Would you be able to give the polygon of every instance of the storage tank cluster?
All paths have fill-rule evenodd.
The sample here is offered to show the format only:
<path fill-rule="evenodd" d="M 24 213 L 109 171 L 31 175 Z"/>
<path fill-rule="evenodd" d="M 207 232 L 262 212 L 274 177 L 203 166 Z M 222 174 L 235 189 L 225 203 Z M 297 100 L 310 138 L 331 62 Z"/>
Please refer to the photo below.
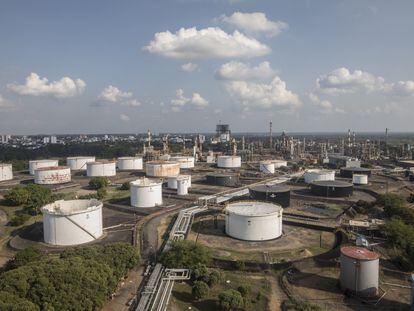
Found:
<path fill-rule="evenodd" d="M 378 295 L 379 269 L 379 254 L 362 247 L 352 246 L 344 246 L 341 248 L 340 265 L 340 283 L 342 290 L 351 292 L 363 297 L 374 297 Z"/>
<path fill-rule="evenodd" d="M 142 157 L 119 157 L 117 160 L 117 168 L 120 170 L 142 170 L 143 168 L 143 161 Z"/>
<path fill-rule="evenodd" d="M 145 178 L 138 179 L 134 181 L 130 182 L 130 196 L 131 206 L 136 207 L 143 208 L 154 207 L 162 204 L 162 180 L 154 179 L 150 179 L 143 177 Z"/>
<path fill-rule="evenodd" d="M 187 169 L 194 168 L 195 164 L 195 158 L 191 156 L 174 156 L 169 159 L 169 160 L 173 162 L 177 162 L 180 164 L 180 168 L 183 169 Z"/>
<path fill-rule="evenodd" d="M 264 161 L 260 162 L 260 171 L 266 174 L 274 174 L 275 172 L 275 163 L 270 160 L 266 160 L 268 161 Z"/>
<path fill-rule="evenodd" d="M 12 164 L 0 163 L 0 182 L 3 181 L 12 180 L 13 178 Z"/>
<path fill-rule="evenodd" d="M 30 175 L 34 175 L 36 169 L 44 167 L 55 167 L 59 166 L 58 160 L 49 159 L 46 159 L 42 160 L 33 160 L 29 161 L 29 171 Z"/>
<path fill-rule="evenodd" d="M 356 185 L 367 185 L 368 183 L 368 175 L 362 174 L 354 174 L 352 178 L 353 178 L 353 184 Z"/>
<path fill-rule="evenodd" d="M 311 190 L 312 194 L 319 196 L 326 197 L 347 197 L 352 196 L 353 192 L 353 184 L 347 182 L 339 181 L 334 181 L 325 180 L 321 181 L 315 181 L 311 183 Z"/>
<path fill-rule="evenodd" d="M 49 244 L 63 246 L 76 245 L 91 242 L 101 237 L 103 233 L 102 224 L 102 203 L 94 198 L 90 200 L 60 200 L 42 207 L 43 220 L 44 241 Z"/>
<path fill-rule="evenodd" d="M 87 165 L 87 176 L 90 177 L 97 177 L 104 176 L 108 177 L 117 175 L 116 174 L 116 165 L 114 161 L 98 161 L 94 162 L 88 162 Z"/>
<path fill-rule="evenodd" d="M 46 185 L 51 185 L 67 183 L 71 181 L 71 171 L 69 167 L 65 166 L 54 166 L 50 167 L 43 167 L 35 169 L 34 180 L 35 184 Z"/>
<path fill-rule="evenodd" d="M 249 201 L 242 201 L 228 204 L 225 210 L 225 226 L 226 234 L 237 239 L 249 241 L 262 241 L 276 239 L 282 235 L 282 214 L 283 210 L 280 205 L 265 202 Z"/>
<path fill-rule="evenodd" d="M 169 176 L 167 180 L 167 187 L 171 189 L 177 189 L 177 180 L 180 179 L 187 179 L 188 181 L 188 187 L 191 187 L 191 175 L 179 175 L 177 176 Z"/>
<path fill-rule="evenodd" d="M 206 181 L 208 184 L 220 186 L 224 186 L 233 187 L 238 185 L 239 183 L 239 175 L 235 173 L 211 173 L 206 175 Z"/>
<path fill-rule="evenodd" d="M 358 174 L 359 175 L 363 174 L 368 176 L 369 178 L 371 175 L 371 170 L 366 168 L 358 167 L 343 167 L 341 168 L 340 169 L 340 176 L 344 178 L 352 178 L 354 174 Z"/>
<path fill-rule="evenodd" d="M 275 184 L 276 185 L 259 185 L 249 188 L 250 198 L 257 200 L 267 201 L 281 205 L 284 208 L 289 207 L 290 203 L 290 189 L 288 186 Z"/>
<path fill-rule="evenodd" d="M 241 166 L 241 157 L 239 156 L 218 156 L 217 159 L 217 166 L 220 168 L 240 168 Z"/>
<path fill-rule="evenodd" d="M 304 177 L 305 183 L 311 183 L 315 181 L 334 181 L 335 179 L 335 171 L 331 170 L 317 169 L 310 169 L 305 172 Z"/>
<path fill-rule="evenodd" d="M 95 156 L 75 156 L 73 157 L 67 157 L 66 159 L 66 163 L 68 167 L 72 170 L 86 170 L 87 168 L 87 163 L 90 162 L 95 162 L 96 160 Z"/>
<path fill-rule="evenodd" d="M 150 177 L 161 177 L 178 176 L 180 173 L 180 164 L 176 162 L 168 161 L 152 161 L 145 164 L 146 175 Z"/>

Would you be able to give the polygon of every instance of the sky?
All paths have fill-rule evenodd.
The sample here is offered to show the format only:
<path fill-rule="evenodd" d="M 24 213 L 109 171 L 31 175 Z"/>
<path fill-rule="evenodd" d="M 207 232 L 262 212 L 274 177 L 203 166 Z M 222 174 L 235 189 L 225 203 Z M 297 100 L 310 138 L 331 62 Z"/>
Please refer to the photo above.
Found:
<path fill-rule="evenodd" d="M 121 1 L 97 0 L 45 1 L 1 0 L 0 5 L 0 134 L 141 133 L 150 129 L 154 132 L 213 132 L 219 122 L 228 123 L 234 132 L 266 132 L 271 120 L 275 132 L 285 130 L 290 132 L 357 131 L 382 131 L 387 127 L 394 131 L 413 131 L 414 101 L 414 1 L 386 0 L 296 0 L 159 0 Z"/>

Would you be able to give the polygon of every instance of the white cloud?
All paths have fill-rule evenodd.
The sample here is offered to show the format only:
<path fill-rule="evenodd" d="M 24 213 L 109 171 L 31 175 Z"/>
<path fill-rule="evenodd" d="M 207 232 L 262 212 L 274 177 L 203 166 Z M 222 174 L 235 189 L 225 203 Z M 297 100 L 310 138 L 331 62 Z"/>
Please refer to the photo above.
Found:
<path fill-rule="evenodd" d="M 319 107 L 321 112 L 326 113 L 345 113 L 345 111 L 343 109 L 332 106 L 334 105 L 328 100 L 323 100 L 319 98 L 320 97 L 313 93 L 309 93 L 308 96 L 310 100 L 315 106 Z"/>
<path fill-rule="evenodd" d="M 200 59 L 223 58 L 248 58 L 266 55 L 272 50 L 264 44 L 237 31 L 230 35 L 218 27 L 211 27 L 198 30 L 194 27 L 189 29 L 182 28 L 173 34 L 169 31 L 155 33 L 154 38 L 143 50 L 169 58 L 180 59 Z"/>
<path fill-rule="evenodd" d="M 130 117 L 129 116 L 124 114 L 120 114 L 120 120 L 125 122 L 129 122 L 130 121 Z"/>
<path fill-rule="evenodd" d="M 191 72 L 195 71 L 199 69 L 199 66 L 197 64 L 189 62 L 190 63 L 188 63 L 181 65 L 181 70 L 185 72 Z"/>
<path fill-rule="evenodd" d="M 135 99 L 132 98 L 133 94 L 130 92 L 124 92 L 114 86 L 110 85 L 104 89 L 99 96 L 98 99 L 99 102 L 118 104 L 126 106 L 136 107 L 141 105 L 141 103 Z"/>
<path fill-rule="evenodd" d="M 266 18 L 265 13 L 260 12 L 248 13 L 236 12 L 229 16 L 223 15 L 218 18 L 219 21 L 230 26 L 243 31 L 250 34 L 256 34 L 263 33 L 270 37 L 276 36 L 288 28 L 288 24 L 284 22 L 280 21 L 272 21 Z"/>
<path fill-rule="evenodd" d="M 222 65 L 219 70 L 216 71 L 215 76 L 217 79 L 224 80 L 244 80 L 242 81 L 251 80 L 268 80 L 275 76 L 275 71 L 271 67 L 269 62 L 265 61 L 254 67 L 253 67 L 248 64 L 240 62 L 235 61 L 231 61 Z"/>
<path fill-rule="evenodd" d="M 14 104 L 7 99 L 5 98 L 0 94 L 0 110 L 7 110 L 11 109 L 15 107 Z"/>
<path fill-rule="evenodd" d="M 8 89 L 16 93 L 21 95 L 38 96 L 52 96 L 58 98 L 64 98 L 73 97 L 81 94 L 85 91 L 86 84 L 83 80 L 79 79 L 74 80 L 68 77 L 64 77 L 57 81 L 49 82 L 47 78 L 40 78 L 38 74 L 32 72 L 26 79 L 26 83 L 22 85 L 14 84 L 7 84 Z"/>
<path fill-rule="evenodd" d="M 392 90 L 395 95 L 402 96 L 409 96 L 414 95 L 414 81 L 400 81 L 392 85 Z"/>
<path fill-rule="evenodd" d="M 210 103 L 205 99 L 198 93 L 193 93 L 191 98 L 186 97 L 184 96 L 184 92 L 182 89 L 178 89 L 177 91 L 176 89 L 176 98 L 171 100 L 172 109 L 175 113 L 181 110 L 180 108 L 185 106 L 187 105 L 191 105 L 201 109 L 207 107 Z"/>

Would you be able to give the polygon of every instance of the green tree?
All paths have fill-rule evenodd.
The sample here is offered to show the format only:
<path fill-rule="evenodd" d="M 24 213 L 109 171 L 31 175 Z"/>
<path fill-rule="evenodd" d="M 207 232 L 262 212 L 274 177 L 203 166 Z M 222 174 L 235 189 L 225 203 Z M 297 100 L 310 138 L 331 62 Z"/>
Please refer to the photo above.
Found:
<path fill-rule="evenodd" d="M 24 266 L 32 262 L 40 260 L 42 258 L 42 254 L 40 250 L 34 247 L 29 247 L 17 253 L 15 257 L 11 260 L 7 262 L 5 266 L 5 270 L 7 271 L 13 269 L 15 269 L 19 267 Z"/>
<path fill-rule="evenodd" d="M 209 249 L 202 245 L 193 243 L 193 241 L 184 240 L 172 242 L 170 249 L 161 255 L 160 260 L 166 267 L 173 268 L 185 268 L 194 269 L 200 264 L 206 265 L 210 263 L 212 258 Z"/>
<path fill-rule="evenodd" d="M 107 190 L 105 188 L 101 188 L 97 190 L 97 199 L 102 200 L 106 197 L 107 194 Z"/>
<path fill-rule="evenodd" d="M 28 193 L 29 193 L 29 197 L 25 205 L 25 208 L 30 214 L 35 215 L 39 213 L 40 213 L 40 208 L 45 205 L 49 203 L 53 202 L 54 198 L 50 189 L 44 187 L 39 185 L 34 184 L 30 184 L 25 188 Z"/>
<path fill-rule="evenodd" d="M 29 198 L 29 192 L 24 188 L 20 186 L 19 186 L 12 188 L 5 196 L 5 200 L 7 204 L 13 206 L 17 206 L 22 205 L 27 203 Z"/>
<path fill-rule="evenodd" d="M 89 187 L 92 189 L 96 190 L 107 187 L 109 184 L 109 179 L 106 177 L 93 177 L 89 182 Z"/>
<path fill-rule="evenodd" d="M 242 309 L 244 306 L 244 301 L 242 295 L 238 291 L 231 289 L 229 289 L 219 294 L 219 304 L 222 309 L 226 311 L 233 310 Z"/>
<path fill-rule="evenodd" d="M 192 296 L 197 300 L 202 299 L 208 297 L 209 293 L 209 288 L 208 284 L 202 281 L 195 281 L 192 287 Z"/>
<path fill-rule="evenodd" d="M 223 278 L 223 273 L 217 269 L 211 269 L 211 271 L 209 277 L 209 281 L 208 283 L 210 287 L 212 287 L 222 282 L 224 277 Z"/>
<path fill-rule="evenodd" d="M 250 286 L 246 284 L 244 284 L 240 285 L 237 289 L 239 293 L 240 292 L 241 296 L 245 298 L 249 296 L 251 292 L 251 288 Z"/>

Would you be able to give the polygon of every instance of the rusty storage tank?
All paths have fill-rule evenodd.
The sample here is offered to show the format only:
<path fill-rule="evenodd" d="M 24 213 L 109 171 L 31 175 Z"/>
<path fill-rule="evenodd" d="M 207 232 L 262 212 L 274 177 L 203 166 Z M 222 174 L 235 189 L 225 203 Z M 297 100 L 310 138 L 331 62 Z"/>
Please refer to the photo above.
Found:
<path fill-rule="evenodd" d="M 359 175 L 363 174 L 368 176 L 369 178 L 371 175 L 371 170 L 366 168 L 358 167 L 343 167 L 341 168 L 340 169 L 340 176 L 344 178 L 352 178 L 354 174 L 358 174 Z"/>
<path fill-rule="evenodd" d="M 311 190 L 312 194 L 319 196 L 328 197 L 347 197 L 352 196 L 353 192 L 353 184 L 347 182 L 339 181 L 316 181 L 311 184 Z"/>
<path fill-rule="evenodd" d="M 76 156 L 72 157 L 67 157 L 66 160 L 67 166 L 69 166 L 71 170 L 86 170 L 88 161 L 89 162 L 95 162 L 96 159 L 95 156 Z"/>
<path fill-rule="evenodd" d="M 46 167 L 54 167 L 59 166 L 58 161 L 59 160 L 48 159 L 44 159 L 42 160 L 33 160 L 29 161 L 29 171 L 30 175 L 34 175 L 37 168 Z"/>
<path fill-rule="evenodd" d="M 374 297 L 378 295 L 379 265 L 379 255 L 376 253 L 362 247 L 352 246 L 342 246 L 341 251 L 340 262 L 341 266 L 340 271 L 340 283 L 342 290 L 351 292 L 363 297 Z"/>
<path fill-rule="evenodd" d="M 13 179 L 12 164 L 10 164 L 0 163 L 0 182 L 3 181 L 11 180 Z"/>
<path fill-rule="evenodd" d="M 178 176 L 180 173 L 180 163 L 176 162 L 168 161 L 153 161 L 151 162 L 147 162 L 145 165 L 146 175 L 152 177 L 159 177 Z"/>
<path fill-rule="evenodd" d="M 67 183 L 71 181 L 71 172 L 69 167 L 63 166 L 55 166 L 53 167 L 45 167 L 39 168 L 35 170 L 34 182 L 37 184 L 46 185 L 50 185 Z"/>
<path fill-rule="evenodd" d="M 233 187 L 238 185 L 239 183 L 239 175 L 235 173 L 212 173 L 206 175 L 206 181 L 208 184 L 222 186 L 226 186 Z"/>
<path fill-rule="evenodd" d="M 249 188 L 250 198 L 257 200 L 266 201 L 278 204 L 285 208 L 290 206 L 290 189 L 288 186 L 275 184 L 277 185 L 259 185 Z"/>

